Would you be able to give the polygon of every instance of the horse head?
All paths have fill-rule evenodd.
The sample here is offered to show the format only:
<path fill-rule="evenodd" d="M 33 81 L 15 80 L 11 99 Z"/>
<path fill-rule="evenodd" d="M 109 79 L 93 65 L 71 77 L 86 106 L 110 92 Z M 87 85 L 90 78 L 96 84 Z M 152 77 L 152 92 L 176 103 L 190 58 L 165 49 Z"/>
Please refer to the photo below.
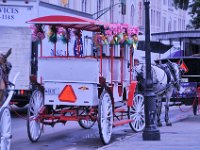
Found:
<path fill-rule="evenodd" d="M 0 54 L 0 65 L 5 74 L 7 74 L 8 75 L 12 67 L 11 63 L 7 61 L 7 58 L 10 56 L 12 48 L 11 50 L 11 48 L 4 54 Z"/>
<path fill-rule="evenodd" d="M 0 54 L 0 65 L 2 65 L 6 63 L 7 61 L 7 59 L 11 53 L 12 49 L 11 47 L 6 53 L 7 54 Z"/>
<path fill-rule="evenodd" d="M 145 66 L 142 64 L 140 64 L 136 66 L 135 67 L 136 78 L 138 82 L 138 87 L 140 91 L 144 90 L 145 84 Z"/>
<path fill-rule="evenodd" d="M 180 66 L 176 63 L 171 63 L 173 70 L 175 80 L 175 84 L 174 84 L 177 90 L 179 91 L 180 89 L 181 75 L 181 71 Z"/>

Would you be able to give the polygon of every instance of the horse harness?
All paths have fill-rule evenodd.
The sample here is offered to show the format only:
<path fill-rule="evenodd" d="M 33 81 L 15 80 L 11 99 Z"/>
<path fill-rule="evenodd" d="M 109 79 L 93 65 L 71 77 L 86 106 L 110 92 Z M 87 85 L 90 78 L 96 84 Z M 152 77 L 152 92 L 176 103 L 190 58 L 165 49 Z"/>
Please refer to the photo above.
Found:
<path fill-rule="evenodd" d="M 161 64 L 157 65 L 157 66 L 166 72 L 167 78 L 167 82 L 168 84 L 173 83 L 174 83 L 176 79 L 175 74 L 175 73 L 172 63 L 169 62 L 165 64 Z"/>

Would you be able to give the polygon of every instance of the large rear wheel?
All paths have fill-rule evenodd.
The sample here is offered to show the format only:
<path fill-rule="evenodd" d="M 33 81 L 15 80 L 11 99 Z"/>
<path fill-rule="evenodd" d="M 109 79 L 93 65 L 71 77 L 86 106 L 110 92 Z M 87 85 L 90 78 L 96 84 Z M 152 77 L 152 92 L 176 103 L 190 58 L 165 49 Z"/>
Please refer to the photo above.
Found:
<path fill-rule="evenodd" d="M 101 93 L 98 109 L 98 124 L 100 137 L 102 141 L 104 144 L 108 144 L 110 142 L 112 133 L 113 123 L 113 110 L 111 97 L 109 93 L 104 89 L 102 93 Z"/>
<path fill-rule="evenodd" d="M 35 90 L 32 94 L 32 95 L 30 99 L 28 110 L 28 115 L 27 126 L 28 136 L 30 140 L 30 141 L 35 142 L 37 142 L 41 135 L 42 129 L 42 124 L 40 119 L 39 118 L 40 113 L 44 106 L 43 93 L 41 91 L 37 90 Z"/>
<path fill-rule="evenodd" d="M 1 143 L 1 150 L 10 150 L 11 140 L 12 135 L 11 134 L 11 116 L 9 108 L 6 107 L 2 109 L 0 113 L 0 127 Z"/>
<path fill-rule="evenodd" d="M 133 131 L 138 132 L 142 131 L 144 129 L 145 125 L 144 107 L 144 96 L 140 94 L 136 94 L 134 97 L 134 99 L 133 106 L 129 107 L 128 108 L 128 118 L 132 120 L 134 120 L 130 123 L 129 124 L 130 126 Z"/>

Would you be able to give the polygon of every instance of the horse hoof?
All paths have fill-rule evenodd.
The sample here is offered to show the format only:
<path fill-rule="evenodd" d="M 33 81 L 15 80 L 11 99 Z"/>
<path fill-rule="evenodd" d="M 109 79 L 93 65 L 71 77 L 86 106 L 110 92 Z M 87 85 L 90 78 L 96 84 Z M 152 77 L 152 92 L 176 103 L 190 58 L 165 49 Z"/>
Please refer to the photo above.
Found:
<path fill-rule="evenodd" d="M 166 122 L 166 126 L 172 126 L 172 123 L 168 122 L 167 124 Z"/>

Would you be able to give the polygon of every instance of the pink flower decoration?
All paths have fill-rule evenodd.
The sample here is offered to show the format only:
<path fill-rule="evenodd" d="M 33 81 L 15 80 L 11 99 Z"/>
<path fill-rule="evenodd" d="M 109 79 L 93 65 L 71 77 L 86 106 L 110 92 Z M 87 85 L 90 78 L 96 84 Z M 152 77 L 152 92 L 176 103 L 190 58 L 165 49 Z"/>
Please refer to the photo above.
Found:
<path fill-rule="evenodd" d="M 126 29 L 128 29 L 129 25 L 127 24 L 123 24 L 122 27 Z"/>
<path fill-rule="evenodd" d="M 60 35 L 65 35 L 66 34 L 66 30 L 62 27 L 60 27 L 57 29 L 57 33 Z"/>
<path fill-rule="evenodd" d="M 110 28 L 110 24 L 105 24 L 104 27 L 104 29 L 109 29 Z"/>
<path fill-rule="evenodd" d="M 110 30 L 106 30 L 105 33 L 106 35 L 111 36 L 112 35 L 112 31 Z"/>
<path fill-rule="evenodd" d="M 37 35 L 40 40 L 43 40 L 45 37 L 44 33 L 38 32 Z"/>
<path fill-rule="evenodd" d="M 34 42 L 38 40 L 38 37 L 34 35 L 32 35 L 32 39 Z"/>

